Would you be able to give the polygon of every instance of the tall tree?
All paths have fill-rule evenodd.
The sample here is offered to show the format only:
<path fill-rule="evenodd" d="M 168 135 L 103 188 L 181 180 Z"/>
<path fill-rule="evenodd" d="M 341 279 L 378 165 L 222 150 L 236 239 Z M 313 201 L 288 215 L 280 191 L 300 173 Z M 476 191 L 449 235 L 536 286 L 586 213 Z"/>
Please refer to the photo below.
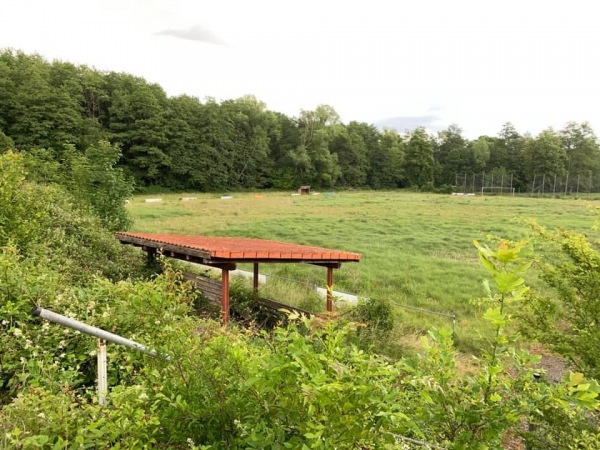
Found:
<path fill-rule="evenodd" d="M 404 171 L 403 164 L 404 160 L 405 146 L 402 138 L 396 130 L 387 128 L 382 132 L 379 145 L 369 148 L 369 153 L 370 169 L 368 175 L 368 183 L 372 188 L 379 189 L 393 189 L 402 186 L 404 181 Z"/>
<path fill-rule="evenodd" d="M 428 189 L 433 187 L 434 176 L 433 171 L 434 167 L 433 146 L 431 138 L 422 126 L 412 131 L 408 136 L 404 164 L 407 184 L 412 187 L 423 189 Z"/>
<path fill-rule="evenodd" d="M 349 126 L 338 125 L 335 130 L 336 131 L 330 145 L 330 149 L 333 153 L 337 154 L 341 173 L 340 183 L 344 186 L 357 187 L 364 187 L 367 183 L 367 178 L 369 170 L 369 162 L 368 155 L 369 149 L 379 145 L 378 132 L 375 128 L 367 124 L 355 122 L 350 122 Z"/>
<path fill-rule="evenodd" d="M 139 181 L 145 184 L 159 184 L 162 180 L 163 171 L 170 166 L 171 160 L 165 152 L 167 140 L 166 105 L 167 101 L 166 94 L 158 85 L 151 85 L 144 80 L 130 75 L 117 74 L 111 73 L 108 77 L 111 103 L 108 109 L 109 117 L 109 128 L 112 133 L 112 141 L 116 143 L 123 149 L 123 163 L 129 167 Z"/>
<path fill-rule="evenodd" d="M 596 136 L 589 123 L 585 122 L 581 123 L 569 122 L 565 128 L 560 133 L 563 149 L 565 150 L 567 158 L 567 170 L 570 180 L 574 182 L 579 179 L 580 188 L 585 190 L 590 189 L 595 186 L 600 186 L 600 147 Z"/>
<path fill-rule="evenodd" d="M 456 174 L 461 174 L 468 171 L 472 171 L 470 153 L 467 148 L 468 142 L 462 135 L 462 131 L 456 124 L 452 124 L 445 130 L 439 132 L 437 141 L 434 147 L 435 169 L 435 180 L 437 185 L 446 184 L 454 184 Z"/>
<path fill-rule="evenodd" d="M 229 179 L 231 187 L 255 188 L 264 187 L 267 182 L 267 175 L 271 168 L 271 162 L 268 158 L 269 154 L 270 130 L 276 127 L 277 123 L 275 116 L 270 112 L 266 110 L 266 105 L 252 96 L 246 96 L 235 100 L 223 102 L 221 106 L 222 111 L 234 125 L 234 134 L 232 138 L 235 148 Z"/>
<path fill-rule="evenodd" d="M 541 132 L 538 136 L 525 140 L 525 147 L 524 161 L 526 172 L 532 175 L 540 176 L 545 175 L 549 179 L 554 176 L 563 177 L 566 172 L 567 155 L 565 150 L 562 146 L 561 137 L 550 128 Z M 526 179 L 527 182 L 531 182 L 531 179 Z"/>
<path fill-rule="evenodd" d="M 301 182 L 295 179 L 295 167 L 297 166 L 292 159 L 291 155 L 300 145 L 300 132 L 295 121 L 284 114 L 280 113 L 273 113 L 277 124 L 271 129 L 269 146 L 270 158 L 273 163 L 273 168 L 270 175 L 270 182 L 269 187 L 288 190 L 297 187 Z"/>
<path fill-rule="evenodd" d="M 297 178 L 304 183 L 312 183 L 318 186 L 329 187 L 334 186 L 341 174 L 337 155 L 330 152 L 329 146 L 335 131 L 334 127 L 340 123 L 339 116 L 332 107 L 325 105 L 320 105 L 313 111 L 302 110 L 298 122 L 298 127 L 300 131 L 300 145 L 290 153 L 290 157 L 294 164 Z"/>

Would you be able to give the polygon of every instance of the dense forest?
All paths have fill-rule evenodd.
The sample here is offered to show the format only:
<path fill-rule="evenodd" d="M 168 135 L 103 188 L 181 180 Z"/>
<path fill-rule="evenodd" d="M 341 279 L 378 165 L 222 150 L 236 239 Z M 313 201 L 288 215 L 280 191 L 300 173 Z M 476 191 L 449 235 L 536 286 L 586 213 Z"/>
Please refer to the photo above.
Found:
<path fill-rule="evenodd" d="M 203 101 L 189 96 L 168 97 L 161 87 L 129 74 L 101 71 L 60 61 L 48 62 L 41 57 L 11 50 L 0 52 L 0 152 L 12 147 L 31 152 L 50 160 L 63 161 L 65 152 L 76 150 L 82 152 L 101 141 L 108 141 L 123 152 L 120 164 L 135 180 L 138 187 L 159 186 L 170 189 L 207 191 L 268 188 L 294 189 L 303 183 L 323 188 L 362 188 L 385 189 L 408 187 L 424 190 L 449 189 L 453 186 L 510 186 L 522 192 L 539 188 L 540 180 L 562 183 L 560 191 L 595 191 L 600 185 L 600 145 L 588 123 L 569 123 L 560 131 L 547 129 L 535 136 L 520 134 L 511 123 L 504 124 L 497 136 L 482 136 L 474 140 L 465 138 L 456 124 L 434 135 L 422 128 L 400 132 L 393 129 L 379 130 L 375 125 L 352 121 L 345 125 L 332 106 L 320 105 L 313 111 L 301 110 L 297 118 L 268 110 L 265 104 L 252 96 L 218 102 L 210 98 Z"/>

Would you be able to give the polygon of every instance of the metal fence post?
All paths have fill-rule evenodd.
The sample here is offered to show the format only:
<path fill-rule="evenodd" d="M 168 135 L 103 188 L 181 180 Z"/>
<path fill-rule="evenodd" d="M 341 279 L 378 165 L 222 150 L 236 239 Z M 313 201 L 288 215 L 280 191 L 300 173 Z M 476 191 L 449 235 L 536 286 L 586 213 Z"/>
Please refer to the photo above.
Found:
<path fill-rule="evenodd" d="M 99 405 L 104 406 L 106 403 L 106 396 L 108 391 L 107 370 L 107 345 L 106 340 L 99 338 L 97 340 L 98 345 L 97 350 L 98 376 L 98 382 L 97 387 L 98 399 Z"/>

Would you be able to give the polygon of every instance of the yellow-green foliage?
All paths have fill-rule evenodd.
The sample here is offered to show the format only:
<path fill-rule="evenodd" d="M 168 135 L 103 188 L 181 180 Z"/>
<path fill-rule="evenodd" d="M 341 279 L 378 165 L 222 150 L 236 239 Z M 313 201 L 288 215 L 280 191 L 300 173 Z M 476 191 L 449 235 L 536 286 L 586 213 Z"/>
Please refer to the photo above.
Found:
<path fill-rule="evenodd" d="M 100 218 L 91 211 L 91 206 L 78 199 L 62 186 L 56 184 L 48 185 L 28 181 L 24 157 L 19 153 L 8 152 L 0 156 L 0 246 L 13 245 L 22 255 L 36 258 L 48 265 L 60 266 L 64 276 L 81 279 L 99 274 L 115 278 L 131 275 L 141 270 L 143 258 L 118 244 L 109 230 L 105 229 Z"/>

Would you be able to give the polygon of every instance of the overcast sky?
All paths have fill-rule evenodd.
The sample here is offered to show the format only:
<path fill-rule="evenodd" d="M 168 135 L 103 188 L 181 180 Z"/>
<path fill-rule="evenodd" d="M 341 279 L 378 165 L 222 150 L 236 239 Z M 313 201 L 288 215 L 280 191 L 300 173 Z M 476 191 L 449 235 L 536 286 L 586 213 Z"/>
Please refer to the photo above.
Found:
<path fill-rule="evenodd" d="M 591 0 L 301 0 L 2 0 L 0 27 L 0 47 L 39 53 L 48 59 L 61 59 L 103 70 L 128 72 L 161 85 L 169 95 L 189 94 L 203 99 L 208 96 L 221 100 L 253 94 L 271 109 L 295 117 L 301 109 L 313 109 L 320 104 L 331 104 L 345 122 L 356 120 L 404 129 L 422 125 L 434 131 L 456 122 L 471 139 L 481 134 L 496 135 L 504 122 L 511 121 L 520 132 L 536 133 L 550 126 L 560 130 L 568 121 L 589 121 L 600 135 L 600 5 Z"/>

